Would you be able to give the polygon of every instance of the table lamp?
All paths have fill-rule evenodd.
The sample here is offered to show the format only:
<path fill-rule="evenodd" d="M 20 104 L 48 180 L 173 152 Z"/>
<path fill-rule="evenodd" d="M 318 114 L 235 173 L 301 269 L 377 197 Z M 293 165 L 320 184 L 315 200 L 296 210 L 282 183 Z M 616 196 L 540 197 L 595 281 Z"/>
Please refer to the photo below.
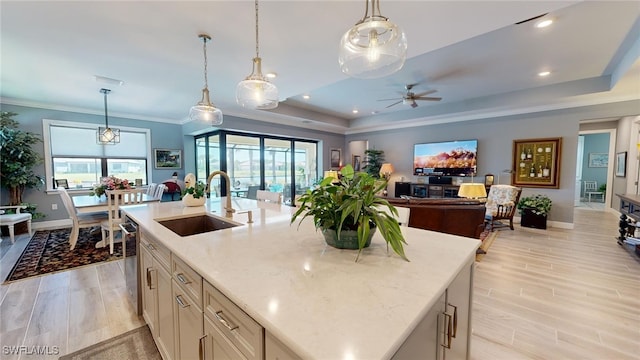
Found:
<path fill-rule="evenodd" d="M 329 178 L 333 178 L 332 183 L 336 183 L 339 182 L 339 178 L 338 173 L 336 170 L 327 170 L 329 171 L 324 171 L 324 178 L 331 177 Z"/>
<path fill-rule="evenodd" d="M 487 197 L 486 189 L 484 184 L 478 183 L 461 183 L 458 193 L 458 196 L 461 197 L 472 199 L 484 198 Z"/>

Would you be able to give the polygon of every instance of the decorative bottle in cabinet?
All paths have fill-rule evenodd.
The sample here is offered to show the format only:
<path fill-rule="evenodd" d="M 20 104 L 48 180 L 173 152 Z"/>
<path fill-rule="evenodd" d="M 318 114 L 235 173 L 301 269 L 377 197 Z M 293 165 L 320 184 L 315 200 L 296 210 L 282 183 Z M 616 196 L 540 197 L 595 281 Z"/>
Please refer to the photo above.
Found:
<path fill-rule="evenodd" d="M 534 176 L 535 178 L 535 168 L 532 164 L 530 171 L 529 176 L 533 178 Z"/>
<path fill-rule="evenodd" d="M 548 166 L 548 163 L 546 163 L 544 168 L 543 169 L 543 177 L 549 177 L 550 175 L 550 170 Z"/>
<path fill-rule="evenodd" d="M 540 178 L 543 177 L 543 172 L 542 165 L 539 165 L 538 174 L 536 175 Z"/>
<path fill-rule="evenodd" d="M 532 153 L 531 149 L 529 149 L 527 155 L 526 154 L 527 158 L 528 159 L 532 159 Z"/>
<path fill-rule="evenodd" d="M 526 154 L 524 148 L 522 150 L 521 156 L 520 154 L 521 160 L 525 160 L 526 158 Z"/>

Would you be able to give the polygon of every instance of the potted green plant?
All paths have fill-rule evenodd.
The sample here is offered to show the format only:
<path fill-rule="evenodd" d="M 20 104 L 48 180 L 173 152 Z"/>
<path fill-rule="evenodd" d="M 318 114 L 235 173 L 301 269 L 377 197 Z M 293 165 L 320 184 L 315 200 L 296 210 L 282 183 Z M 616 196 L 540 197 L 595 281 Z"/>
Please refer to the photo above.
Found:
<path fill-rule="evenodd" d="M 520 210 L 521 218 L 521 226 L 534 228 L 545 229 L 547 228 L 546 222 L 548 213 L 551 211 L 552 201 L 548 196 L 541 194 L 536 194 L 531 196 L 521 198 L 516 206 Z"/>
<path fill-rule="evenodd" d="M 321 229 L 326 242 L 333 247 L 349 249 L 358 249 L 357 261 L 363 248 L 368 246 L 376 229 L 380 231 L 388 246 L 390 245 L 397 254 L 405 260 L 409 261 L 404 252 L 403 244 L 406 244 L 397 221 L 393 215 L 397 215 L 397 210 L 386 199 L 375 196 L 378 192 L 384 189 L 386 182 L 372 176 L 365 172 L 354 172 L 352 165 L 347 165 L 340 170 L 340 180 L 330 177 L 324 178 L 316 188 L 310 189 L 295 202 L 300 205 L 298 209 L 292 216 L 291 223 L 300 218 L 301 222 L 308 217 L 312 218 L 316 227 Z"/>
<path fill-rule="evenodd" d="M 43 159 L 32 145 L 39 144 L 42 140 L 39 135 L 26 131 L 21 130 L 17 121 L 12 118 L 18 114 L 10 112 L 0 112 L 0 184 L 9 191 L 9 205 L 19 205 L 23 203 L 22 197 L 25 189 L 34 188 L 39 188 L 44 183 L 43 178 L 37 175 L 34 171 L 34 167 L 42 163 Z"/>
<path fill-rule="evenodd" d="M 206 186 L 201 180 L 193 184 L 186 184 L 185 189 L 182 190 L 182 202 L 187 206 L 202 206 L 206 202 L 206 198 L 205 194 Z"/>
<path fill-rule="evenodd" d="M 370 175 L 375 178 L 380 177 L 380 169 L 384 162 L 385 158 L 383 150 L 367 149 L 365 152 L 365 158 L 364 165 L 362 170 Z"/>

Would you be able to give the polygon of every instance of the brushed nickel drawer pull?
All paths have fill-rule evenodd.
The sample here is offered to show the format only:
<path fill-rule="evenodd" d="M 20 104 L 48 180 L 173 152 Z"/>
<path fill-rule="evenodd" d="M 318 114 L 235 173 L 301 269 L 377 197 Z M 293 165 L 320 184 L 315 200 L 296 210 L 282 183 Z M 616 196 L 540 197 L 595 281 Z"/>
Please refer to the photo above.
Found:
<path fill-rule="evenodd" d="M 453 321 L 453 332 L 452 337 L 455 338 L 457 333 L 458 320 L 457 307 L 449 303 L 448 304 L 448 305 L 454 308 Z"/>
<path fill-rule="evenodd" d="M 441 345 L 447 349 L 451 349 L 452 337 L 452 316 L 446 312 L 442 314 L 445 316 L 445 324 L 447 328 L 446 333 L 446 343 Z"/>
<path fill-rule="evenodd" d="M 191 283 L 191 281 L 188 281 L 184 276 L 182 273 L 180 273 L 176 275 L 176 277 L 181 283 L 186 285 L 187 284 Z"/>
<path fill-rule="evenodd" d="M 238 329 L 239 326 L 232 326 L 222 315 L 223 311 L 219 311 L 215 313 L 215 315 L 219 322 L 220 322 L 230 331 L 234 331 L 232 330 Z"/>
<path fill-rule="evenodd" d="M 148 243 L 147 246 L 148 249 L 154 251 L 157 249 L 152 245 L 154 244 Z"/>
<path fill-rule="evenodd" d="M 179 295 L 175 297 L 178 304 L 183 308 L 189 307 L 191 305 L 184 303 L 184 302 L 181 295 Z"/>

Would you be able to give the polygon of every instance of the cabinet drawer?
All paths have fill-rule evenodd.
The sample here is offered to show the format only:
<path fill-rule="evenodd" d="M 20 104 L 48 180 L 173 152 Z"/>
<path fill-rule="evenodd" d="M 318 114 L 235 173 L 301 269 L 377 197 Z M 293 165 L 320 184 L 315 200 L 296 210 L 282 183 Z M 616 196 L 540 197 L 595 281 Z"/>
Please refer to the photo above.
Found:
<path fill-rule="evenodd" d="M 227 339 L 229 339 L 247 359 L 257 360 L 263 359 L 264 339 L 264 331 L 261 325 L 255 321 L 208 282 L 204 281 L 204 310 L 205 316 L 209 318 Z"/>
<path fill-rule="evenodd" d="M 202 277 L 189 266 L 176 256 L 172 256 L 172 275 L 177 284 L 178 284 L 199 308 L 202 308 Z"/>
<path fill-rule="evenodd" d="M 438 186 L 430 185 L 429 188 L 430 191 L 442 191 L 443 189 L 443 187 L 442 186 Z"/>
<path fill-rule="evenodd" d="M 144 233 L 141 233 L 141 241 L 140 245 L 145 247 L 167 270 L 170 269 L 170 252 L 167 248 L 152 237 L 149 236 Z"/>

